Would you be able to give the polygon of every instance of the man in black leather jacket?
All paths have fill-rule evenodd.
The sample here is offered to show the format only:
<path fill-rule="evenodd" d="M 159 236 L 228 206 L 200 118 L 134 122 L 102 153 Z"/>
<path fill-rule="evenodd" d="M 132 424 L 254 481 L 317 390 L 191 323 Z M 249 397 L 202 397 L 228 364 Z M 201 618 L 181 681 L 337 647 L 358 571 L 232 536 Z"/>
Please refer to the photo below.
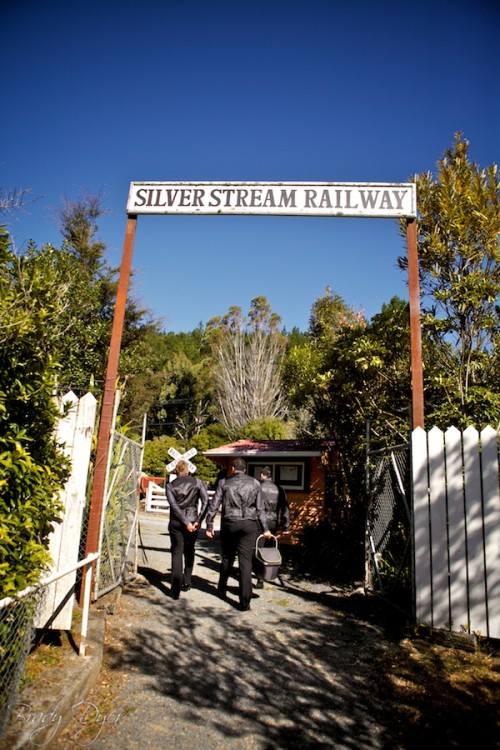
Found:
<path fill-rule="evenodd" d="M 206 535 L 210 538 L 214 537 L 213 523 L 215 515 L 222 503 L 221 534 L 221 548 L 222 556 L 218 588 L 218 593 L 221 598 L 226 597 L 228 579 L 237 553 L 239 564 L 239 608 L 243 611 L 249 610 L 252 593 L 252 555 L 260 523 L 266 538 L 271 536 L 265 515 L 260 483 L 254 478 L 246 475 L 246 465 L 243 459 L 235 458 L 227 479 L 221 479 L 214 495 L 209 503 L 206 522 Z"/>
<path fill-rule="evenodd" d="M 266 467 L 261 470 L 260 474 L 261 490 L 263 498 L 265 511 L 269 529 L 274 535 L 278 532 L 289 533 L 290 517 L 289 505 L 286 494 L 283 488 L 272 481 L 272 473 L 270 467 Z"/>
<path fill-rule="evenodd" d="M 290 517 L 289 505 L 286 494 L 283 488 L 272 481 L 272 473 L 270 467 L 266 467 L 261 470 L 260 474 L 261 490 L 268 527 L 274 536 L 278 532 L 289 533 Z M 263 588 L 263 580 L 258 578 L 256 588 Z"/>
<path fill-rule="evenodd" d="M 171 595 L 172 599 L 178 599 L 181 591 L 188 591 L 191 587 L 191 578 L 194 565 L 195 549 L 195 544 L 201 522 L 205 515 L 208 502 L 208 494 L 205 484 L 199 479 L 189 474 L 189 468 L 187 462 L 181 459 L 177 464 L 175 470 L 177 478 L 166 486 L 166 494 L 170 507 L 169 531 L 171 542 L 172 568 L 171 581 Z"/>

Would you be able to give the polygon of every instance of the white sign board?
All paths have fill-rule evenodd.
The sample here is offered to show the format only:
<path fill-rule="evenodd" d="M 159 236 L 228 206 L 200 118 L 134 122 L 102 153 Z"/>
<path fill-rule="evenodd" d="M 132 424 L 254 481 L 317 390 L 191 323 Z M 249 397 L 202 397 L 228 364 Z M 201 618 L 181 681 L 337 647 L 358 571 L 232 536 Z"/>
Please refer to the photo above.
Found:
<path fill-rule="evenodd" d="M 386 218 L 415 218 L 417 213 L 416 186 L 410 183 L 395 184 L 383 183 L 315 183 L 219 182 L 131 182 L 127 207 L 128 215 L 151 214 L 189 214 L 212 215 L 232 214 L 236 215 L 331 216 Z"/>
<path fill-rule="evenodd" d="M 166 472 L 174 472 L 178 462 L 183 459 L 188 464 L 189 472 L 194 474 L 196 471 L 196 466 L 189 459 L 198 453 L 196 448 L 192 448 L 187 451 L 183 454 L 179 453 L 175 448 L 170 447 L 167 452 L 173 459 L 166 467 Z"/>

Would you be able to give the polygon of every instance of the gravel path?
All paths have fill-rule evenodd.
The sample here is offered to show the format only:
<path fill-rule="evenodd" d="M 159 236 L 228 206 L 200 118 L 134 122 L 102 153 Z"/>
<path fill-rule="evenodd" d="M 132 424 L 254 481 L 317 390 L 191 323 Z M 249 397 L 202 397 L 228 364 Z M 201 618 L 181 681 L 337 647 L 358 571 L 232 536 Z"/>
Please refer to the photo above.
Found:
<path fill-rule="evenodd" d="M 383 651 L 391 646 L 383 630 L 366 609 L 366 617 L 349 607 L 350 598 L 344 590 L 298 578 L 284 571 L 281 582 L 266 583 L 264 590 L 255 590 L 250 612 L 237 611 L 237 581 L 231 578 L 228 590 L 230 602 L 223 602 L 216 597 L 219 561 L 219 539 L 207 540 L 202 532 L 199 536 L 192 589 L 175 602 L 168 596 L 170 563 L 169 540 L 164 517 L 141 516 L 140 576 L 125 587 L 113 614 L 108 615 L 105 662 L 111 685 L 104 716 L 107 720 L 91 743 L 94 748 L 193 750 L 200 748 L 263 750 L 328 747 L 337 748 L 398 748 L 398 744 L 392 735 L 390 709 L 379 700 L 371 678 Z M 78 725 L 67 731 L 58 746 L 76 747 Z"/>

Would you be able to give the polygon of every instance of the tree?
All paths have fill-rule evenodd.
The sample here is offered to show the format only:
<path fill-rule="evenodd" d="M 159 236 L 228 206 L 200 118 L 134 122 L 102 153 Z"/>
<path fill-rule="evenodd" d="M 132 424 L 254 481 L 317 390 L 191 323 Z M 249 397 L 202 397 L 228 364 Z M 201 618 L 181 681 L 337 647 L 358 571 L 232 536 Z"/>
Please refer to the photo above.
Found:
<path fill-rule="evenodd" d="M 281 318 L 271 308 L 266 297 L 254 297 L 246 319 L 239 307 L 232 307 L 224 317 L 211 319 L 207 325 L 207 339 L 212 355 L 215 399 L 220 420 L 229 433 L 235 437 L 242 426 L 251 420 L 263 417 L 281 417 L 286 414 L 287 406 L 281 379 L 281 367 L 285 351 L 286 339 L 279 329 Z"/>
<path fill-rule="evenodd" d="M 70 304 L 60 322 L 60 327 L 66 337 L 66 366 L 60 388 L 87 389 L 91 379 L 98 384 L 104 382 L 116 295 L 116 269 L 110 267 L 105 258 L 106 245 L 98 239 L 98 219 L 106 213 L 101 195 L 86 194 L 75 201 L 65 199 L 58 217 L 58 225 L 64 241 L 62 249 L 58 251 L 62 277 L 68 279 L 70 284 Z M 142 345 L 151 329 L 157 329 L 157 324 L 150 319 L 149 311 L 138 305 L 133 296 L 128 295 L 121 348 L 120 372 L 122 380 L 139 365 L 138 361 L 143 353 Z"/>
<path fill-rule="evenodd" d="M 433 365 L 424 370 L 428 422 L 445 428 L 452 424 L 462 428 L 473 422 L 478 428 L 488 423 L 497 424 L 500 419 L 500 392 L 498 388 L 498 340 L 500 317 L 500 185 L 496 163 L 482 170 L 469 160 L 469 144 L 460 134 L 456 134 L 454 143 L 437 164 L 437 179 L 429 172 L 416 176 L 419 212 L 418 225 L 418 238 L 422 300 L 422 329 L 435 344 Z M 406 268 L 406 258 L 399 258 L 400 267 Z"/>
<path fill-rule="evenodd" d="M 239 433 L 239 439 L 257 440 L 281 440 L 290 438 L 289 431 L 284 421 L 277 418 L 270 418 L 262 417 L 248 421 L 240 430 Z"/>
<path fill-rule="evenodd" d="M 327 515 L 324 523 L 313 529 L 309 529 L 303 539 L 304 545 L 317 551 L 328 550 L 326 564 L 331 564 L 333 549 L 337 575 L 360 575 L 362 571 L 362 557 L 366 502 L 365 484 L 366 424 L 370 420 L 372 434 L 378 438 L 378 446 L 398 442 L 408 437 L 410 393 L 410 336 L 408 303 L 395 297 L 369 323 L 327 288 L 325 297 L 317 300 L 312 309 L 309 346 L 293 350 L 288 360 L 289 376 L 294 384 L 294 408 L 307 411 L 307 421 L 301 423 L 300 435 L 332 440 L 336 446 L 335 459 L 329 468 L 329 481 L 326 498 Z"/>
<path fill-rule="evenodd" d="M 332 437 L 345 455 L 352 460 L 354 454 L 364 451 L 366 421 L 370 420 L 372 432 L 377 436 L 380 444 L 393 444 L 407 438 L 409 426 L 409 407 L 411 402 L 409 306 L 406 301 L 394 296 L 370 322 L 346 327 L 337 337 L 324 357 L 322 368 L 315 381 L 314 400 L 314 416 L 317 426 L 323 433 Z"/>
<path fill-rule="evenodd" d="M 127 365 L 131 375 L 127 379 L 125 390 L 124 417 L 136 425 L 141 424 L 144 414 L 148 414 L 147 429 L 147 438 L 174 433 L 187 442 L 213 419 L 211 412 L 211 399 L 212 387 L 208 354 L 202 351 L 204 331 L 201 326 L 188 333 L 164 333 L 150 330 L 142 345 L 142 355 L 136 359 L 136 366 L 133 370 Z"/>
<path fill-rule="evenodd" d="M 12 252 L 8 233 L 0 227 L 0 508 L 0 598 L 11 595 L 37 581 L 41 572 L 50 562 L 47 546 L 49 534 L 60 513 L 57 493 L 63 486 L 68 474 L 68 463 L 52 437 L 57 413 L 53 398 L 54 385 L 62 358 L 63 343 L 59 336 L 58 322 L 67 305 L 66 287 L 60 285 L 58 270 L 53 257 L 44 257 L 43 262 L 32 246 L 22 258 Z"/>
<path fill-rule="evenodd" d="M 365 322 L 362 312 L 348 306 L 339 294 L 334 293 L 327 285 L 324 295 L 316 299 L 312 305 L 307 335 L 299 336 L 295 333 L 289 340 L 283 368 L 283 379 L 291 407 L 291 420 L 297 424 L 296 430 L 304 437 L 314 435 L 321 431 L 316 419 L 314 402 L 320 375 L 331 367 L 331 357 L 334 345 L 338 338 L 351 329 L 358 330 L 363 329 Z"/>
<path fill-rule="evenodd" d="M 346 328 L 355 327 L 364 322 L 364 317 L 361 311 L 356 311 L 345 303 L 341 296 L 335 293 L 327 285 L 324 296 L 317 298 L 313 304 L 309 322 L 309 335 L 315 340 L 317 347 L 327 350 L 335 340 Z"/>
<path fill-rule="evenodd" d="M 151 406 L 149 412 L 153 423 L 149 428 L 148 434 L 161 434 L 166 431 L 177 434 L 180 439 L 187 443 L 210 421 L 210 396 L 211 386 L 208 369 L 204 361 L 193 365 L 184 353 L 180 353 L 173 356 L 163 367 L 161 373 L 156 373 L 156 382 L 159 389 L 155 400 Z"/>
<path fill-rule="evenodd" d="M 54 275 L 54 283 L 64 296 L 65 303 L 53 325 L 64 346 L 64 367 L 59 374 L 58 386 L 61 391 L 72 389 L 77 392 L 86 391 L 92 383 L 98 387 L 104 380 L 116 294 L 116 269 L 111 268 L 105 260 L 105 245 L 97 238 L 98 228 L 97 221 L 104 213 L 101 196 L 87 195 L 74 202 L 66 199 L 59 214 L 58 225 L 63 238 L 62 248 L 56 248 L 50 245 L 36 246 L 34 242 L 30 243 L 26 254 L 37 258 L 37 266 Z M 149 311 L 142 308 L 130 295 L 126 307 L 122 344 L 121 375 L 125 376 L 138 367 L 137 359 L 145 353 L 143 344 L 151 330 L 157 330 L 158 324 L 149 318 Z"/>
<path fill-rule="evenodd" d="M 31 193 L 30 189 L 25 188 L 15 189 L 6 189 L 0 188 L 0 213 L 9 213 L 21 210 L 29 203 L 34 202 L 31 200 L 27 200 L 27 196 Z"/>
<path fill-rule="evenodd" d="M 67 461 L 54 442 L 53 435 L 57 413 L 53 397 L 57 389 L 87 389 L 92 381 L 103 379 L 116 290 L 115 273 L 104 261 L 104 245 L 96 239 L 97 220 L 103 212 L 100 197 L 87 196 L 76 203 L 66 202 L 60 216 L 60 225 L 64 240 L 61 250 L 48 245 L 38 248 L 32 241 L 21 257 L 11 251 L 9 235 L 3 228 L 0 233 L 0 480 L 2 512 L 0 523 L 0 575 L 3 595 L 7 595 L 35 581 L 49 561 L 47 549 L 48 535 L 58 517 L 59 507 L 56 497 L 67 476 Z M 145 312 L 132 300 L 127 307 L 124 340 L 125 351 L 130 355 L 152 325 L 144 322 Z M 0 206 L 0 211 L 15 207 L 15 195 Z"/>

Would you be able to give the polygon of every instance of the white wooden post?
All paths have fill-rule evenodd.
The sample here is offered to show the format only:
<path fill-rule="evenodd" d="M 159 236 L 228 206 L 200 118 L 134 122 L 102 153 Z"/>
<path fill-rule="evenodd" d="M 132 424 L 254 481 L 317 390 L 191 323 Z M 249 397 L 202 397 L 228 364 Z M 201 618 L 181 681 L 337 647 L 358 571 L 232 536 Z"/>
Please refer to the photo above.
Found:
<path fill-rule="evenodd" d="M 449 545 L 450 579 L 450 628 L 458 632 L 462 628 L 466 628 L 468 623 L 467 572 L 466 539 L 462 451 L 462 434 L 457 428 L 451 427 L 445 433 L 447 478 Z"/>
<path fill-rule="evenodd" d="M 466 525 L 467 529 L 467 560 L 469 591 L 469 627 L 471 632 L 478 632 L 485 637 L 487 630 L 487 621 L 485 596 L 486 588 L 484 562 L 484 545 L 481 496 L 482 498 L 481 476 L 479 456 L 479 435 L 477 430 L 472 427 L 468 427 L 463 434 L 465 497 Z"/>
<path fill-rule="evenodd" d="M 429 515 L 427 434 L 423 428 L 419 427 L 413 431 L 412 438 L 413 492 L 414 519 L 415 575 L 416 609 L 416 617 L 418 622 L 431 625 L 432 619 L 432 598 L 430 548 Z"/>
<path fill-rule="evenodd" d="M 84 567 L 84 598 L 82 612 L 81 639 L 79 650 L 79 656 L 86 656 L 87 635 L 91 593 L 92 583 L 92 561 Z"/>
<path fill-rule="evenodd" d="M 497 446 L 498 434 L 492 427 L 487 427 L 481 432 L 482 458 L 482 469 L 484 522 L 485 542 L 486 588 L 488 611 L 488 637 L 500 639 L 500 493 L 499 482 L 500 468 L 499 461 L 500 457 Z"/>
<path fill-rule="evenodd" d="M 428 436 L 430 505 L 431 549 L 432 571 L 432 626 L 439 628 L 446 628 L 450 625 L 448 582 L 447 535 L 446 514 L 446 483 L 445 470 L 444 439 L 442 431 L 437 428 L 432 428 Z"/>
<path fill-rule="evenodd" d="M 49 550 L 54 564 L 50 573 L 74 566 L 78 561 L 80 540 L 85 499 L 92 438 L 96 414 L 96 399 L 90 392 L 79 400 L 72 391 L 61 399 L 61 410 L 67 408 L 67 413 L 60 419 L 55 439 L 64 445 L 64 451 L 71 462 L 71 474 L 61 495 L 64 509 L 61 523 L 55 525 L 49 544 Z M 39 612 L 35 626 L 67 630 L 71 628 L 72 613 L 74 600 L 73 590 L 76 579 L 76 571 L 72 574 L 60 579 L 50 586 L 43 606 Z"/>

